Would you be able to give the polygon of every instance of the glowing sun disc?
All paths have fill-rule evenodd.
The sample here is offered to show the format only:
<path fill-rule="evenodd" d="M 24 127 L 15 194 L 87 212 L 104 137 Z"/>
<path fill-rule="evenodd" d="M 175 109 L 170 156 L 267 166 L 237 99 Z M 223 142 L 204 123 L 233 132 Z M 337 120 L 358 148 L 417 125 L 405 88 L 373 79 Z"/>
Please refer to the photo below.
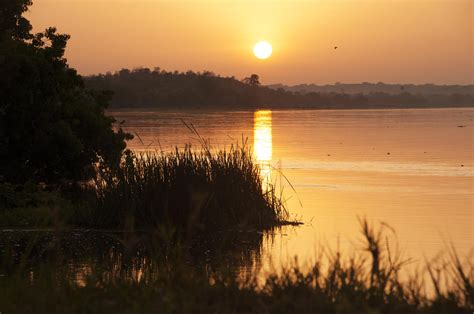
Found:
<path fill-rule="evenodd" d="M 256 43 L 253 49 L 254 54 L 257 58 L 262 59 L 266 59 L 270 57 L 272 53 L 272 47 L 270 43 L 266 41 L 261 41 L 257 43 Z"/>

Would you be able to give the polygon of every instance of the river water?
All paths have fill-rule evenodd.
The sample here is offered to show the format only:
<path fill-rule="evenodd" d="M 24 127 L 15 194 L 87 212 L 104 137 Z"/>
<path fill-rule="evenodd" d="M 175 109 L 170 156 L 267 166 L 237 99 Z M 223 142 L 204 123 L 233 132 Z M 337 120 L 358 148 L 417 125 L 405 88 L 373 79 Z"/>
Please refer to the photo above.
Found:
<path fill-rule="evenodd" d="M 175 146 L 182 147 L 187 143 L 199 145 L 195 137 L 183 123 L 192 124 L 203 138 L 208 139 L 215 148 L 223 148 L 245 139 L 253 148 L 256 160 L 262 165 L 264 180 L 282 185 L 291 215 L 302 221 L 305 225 L 283 229 L 275 233 L 271 241 L 264 241 L 261 260 L 271 260 L 273 265 L 286 264 L 297 255 L 300 262 L 312 259 L 321 246 L 346 252 L 362 249 L 358 218 L 366 218 L 373 224 L 384 223 L 390 226 L 390 237 L 397 238 L 401 252 L 417 261 L 434 256 L 452 244 L 461 256 L 466 256 L 473 248 L 474 189 L 473 130 L 474 109 L 339 110 L 178 111 L 110 111 L 110 115 L 123 122 L 124 129 L 136 136 L 128 145 L 133 150 L 169 150 Z M 287 184 L 288 179 L 295 191 Z"/>

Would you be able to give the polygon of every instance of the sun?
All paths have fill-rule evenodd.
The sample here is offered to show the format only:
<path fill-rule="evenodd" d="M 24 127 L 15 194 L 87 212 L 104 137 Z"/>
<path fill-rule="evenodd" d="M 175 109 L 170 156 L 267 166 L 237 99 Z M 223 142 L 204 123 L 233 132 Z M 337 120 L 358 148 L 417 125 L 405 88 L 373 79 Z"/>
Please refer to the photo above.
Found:
<path fill-rule="evenodd" d="M 269 58 L 272 54 L 272 47 L 270 43 L 266 41 L 261 41 L 257 43 L 256 43 L 253 49 L 254 54 L 257 58 L 261 59 L 265 59 Z"/>

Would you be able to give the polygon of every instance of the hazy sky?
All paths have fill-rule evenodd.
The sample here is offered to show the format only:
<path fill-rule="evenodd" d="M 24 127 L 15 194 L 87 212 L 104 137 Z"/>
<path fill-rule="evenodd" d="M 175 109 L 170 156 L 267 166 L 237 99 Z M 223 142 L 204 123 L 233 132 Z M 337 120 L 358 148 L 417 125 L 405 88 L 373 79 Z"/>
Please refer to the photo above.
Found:
<path fill-rule="evenodd" d="M 252 73 L 260 74 L 263 84 L 283 83 L 290 84 L 305 83 L 364 82 L 468 84 L 474 83 L 473 54 L 474 49 L 473 30 L 474 11 L 473 0 L 446 0 L 442 1 L 420 0 L 378 0 L 356 1 L 320 0 L 305 1 L 285 0 L 278 1 L 256 0 L 250 1 L 228 0 L 187 1 L 139 0 L 35 0 L 28 16 L 37 32 L 49 26 L 56 26 L 60 32 L 71 34 L 66 56 L 71 64 L 82 74 L 89 74 L 142 66 L 183 71 L 191 69 L 195 71 L 210 70 L 222 75 L 242 78 Z M 273 56 L 266 60 L 258 60 L 252 52 L 253 45 L 260 40 L 268 40 L 273 46 Z"/>

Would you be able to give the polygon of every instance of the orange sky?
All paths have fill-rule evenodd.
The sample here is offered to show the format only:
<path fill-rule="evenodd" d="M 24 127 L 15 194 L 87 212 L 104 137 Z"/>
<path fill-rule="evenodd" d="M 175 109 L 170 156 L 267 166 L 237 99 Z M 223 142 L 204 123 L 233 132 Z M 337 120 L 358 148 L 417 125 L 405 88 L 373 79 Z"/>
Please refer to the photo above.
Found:
<path fill-rule="evenodd" d="M 277 1 L 259 0 L 186 0 L 35 0 L 28 16 L 37 32 L 51 25 L 72 36 L 66 55 L 71 65 L 82 74 L 89 74 L 143 66 L 183 71 L 191 69 L 195 71 L 210 70 L 222 75 L 242 78 L 252 73 L 260 74 L 263 84 L 280 83 L 291 84 L 306 83 L 363 82 L 463 84 L 474 83 L 473 54 L 474 48 L 473 31 L 474 9 L 472 0 L 377 0 L 355 1 L 321 0 L 306 1 L 284 0 Z M 252 53 L 253 44 L 260 40 L 268 40 L 273 46 L 273 56 L 266 60 L 257 60 Z"/>

